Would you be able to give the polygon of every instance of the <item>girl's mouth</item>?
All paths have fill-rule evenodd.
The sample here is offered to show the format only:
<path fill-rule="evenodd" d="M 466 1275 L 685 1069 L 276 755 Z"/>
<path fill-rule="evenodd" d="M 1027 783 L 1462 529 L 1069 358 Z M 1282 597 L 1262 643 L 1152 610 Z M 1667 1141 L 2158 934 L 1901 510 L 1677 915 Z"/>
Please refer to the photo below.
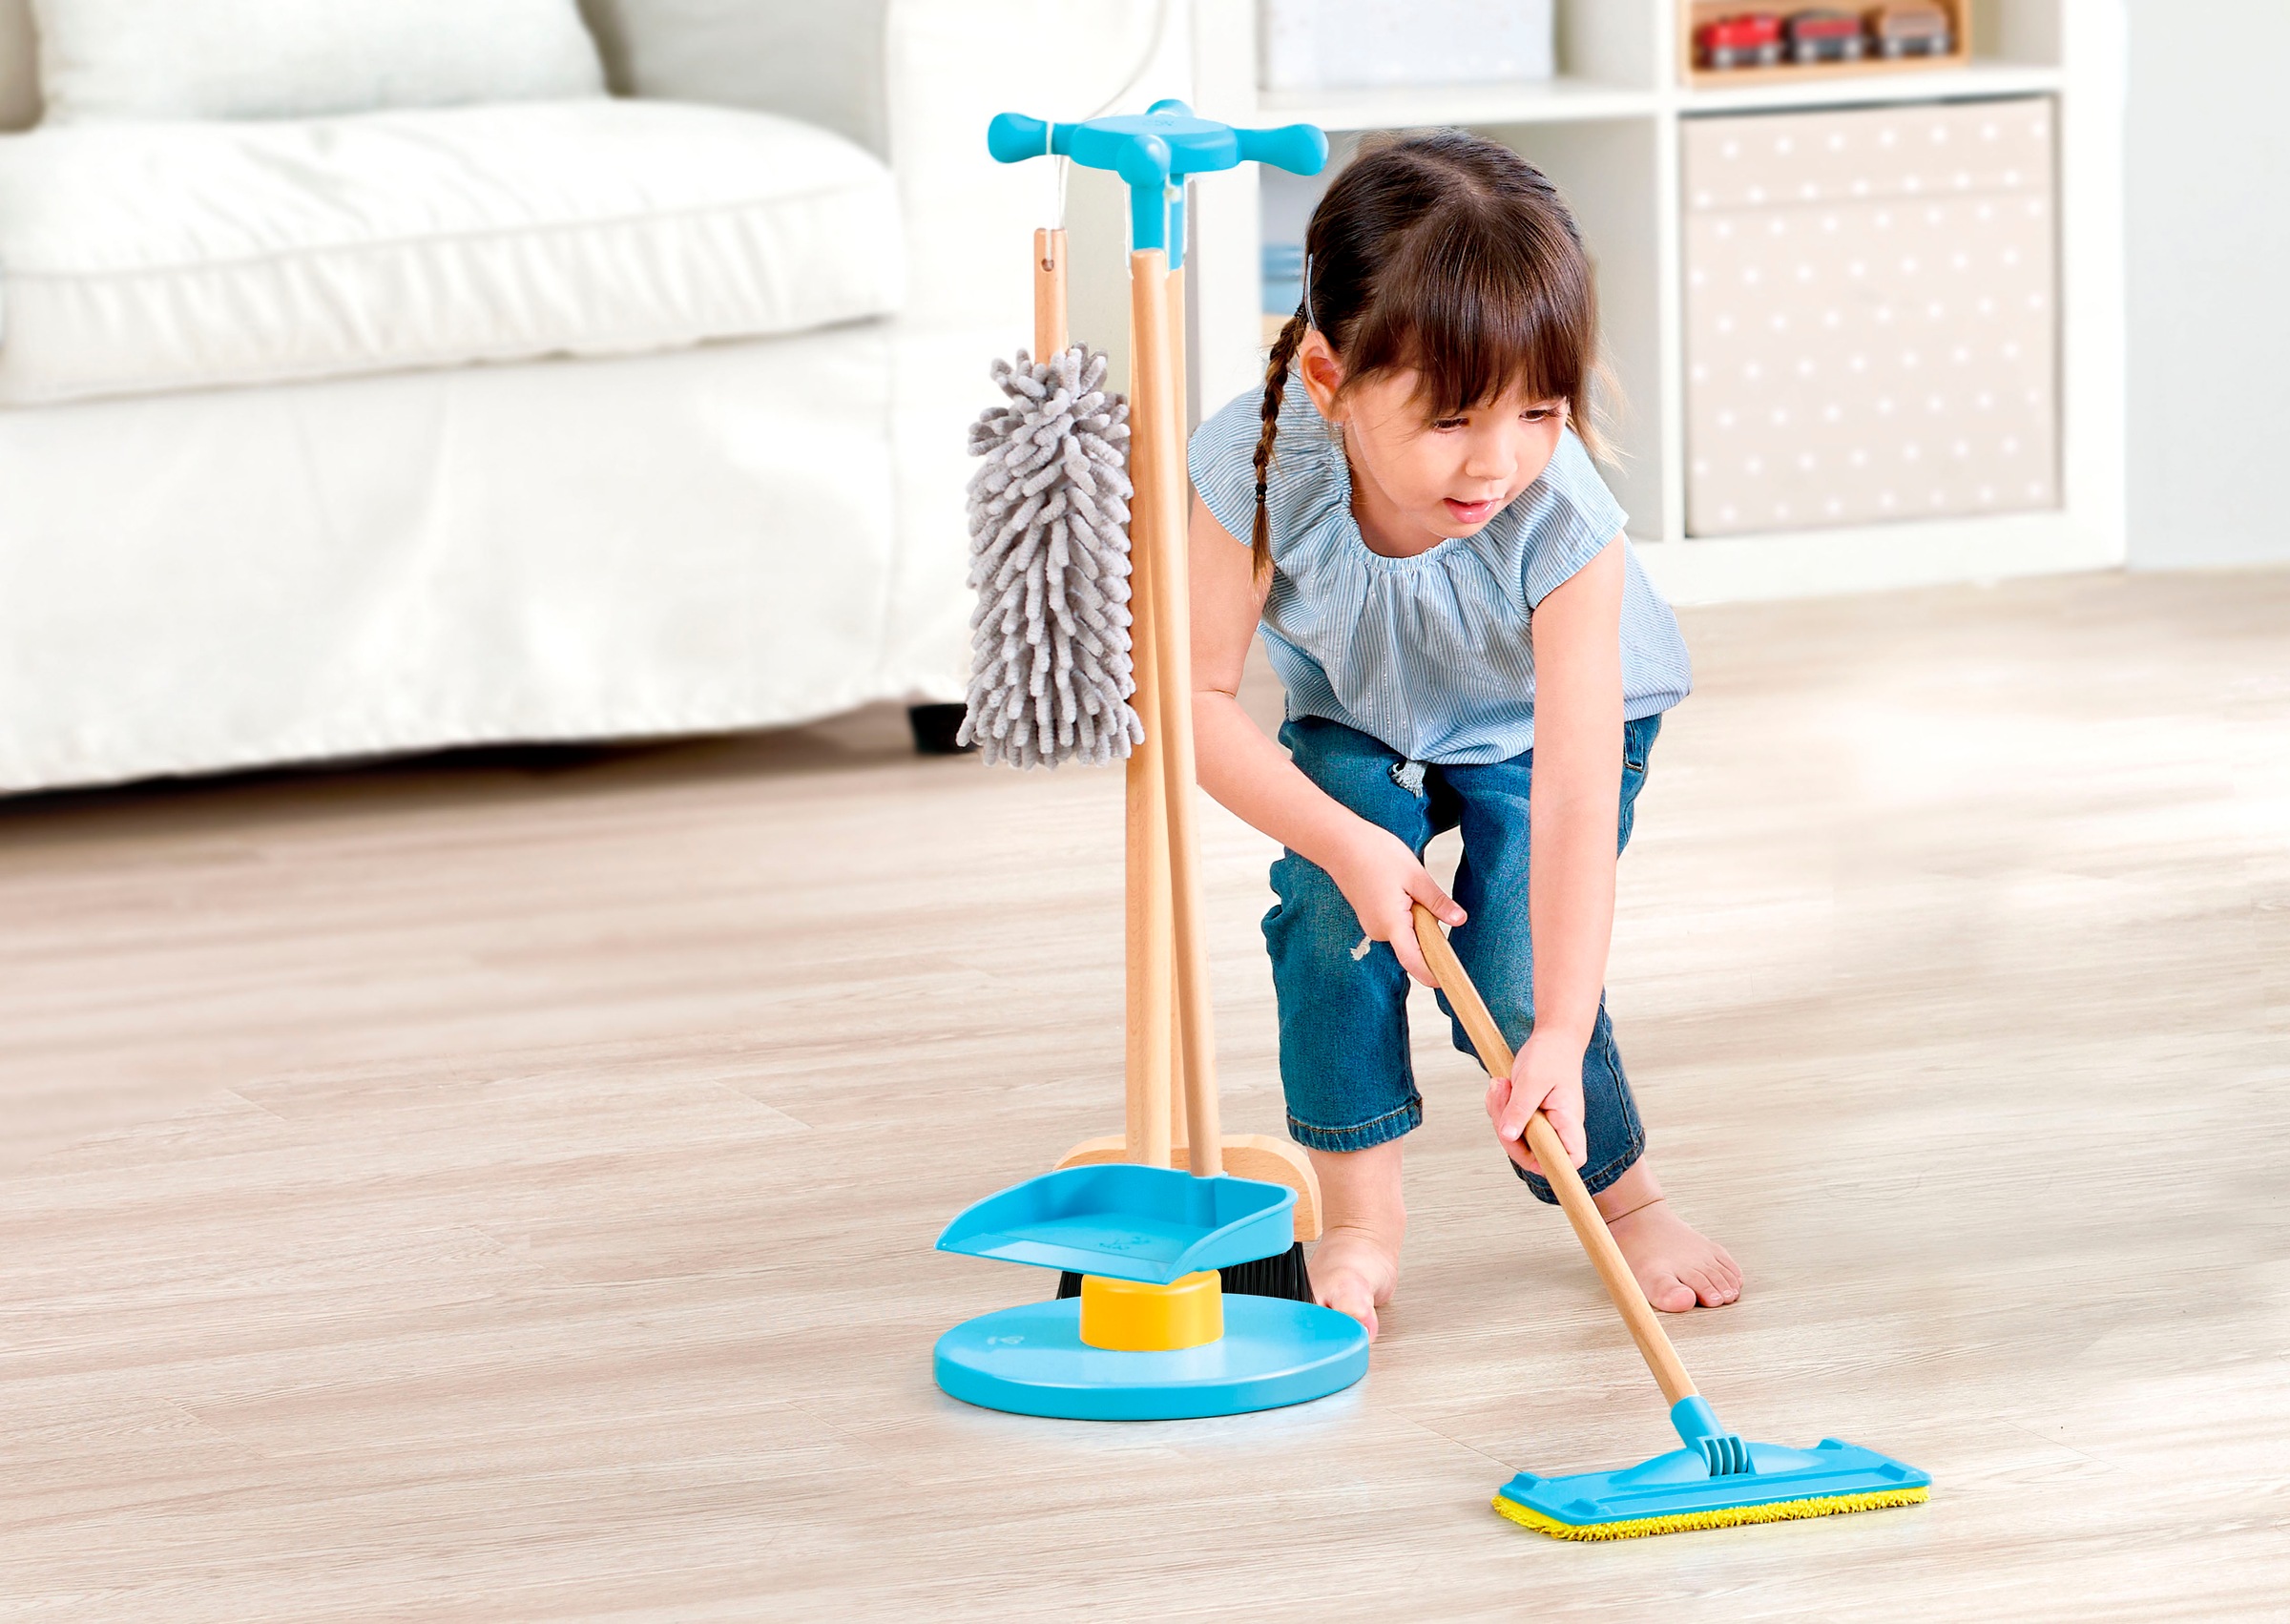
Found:
<path fill-rule="evenodd" d="M 1494 498 L 1474 502 L 1465 502 L 1447 497 L 1443 502 L 1451 518 L 1460 525 L 1475 526 L 1484 522 L 1492 515 L 1498 505 Z"/>

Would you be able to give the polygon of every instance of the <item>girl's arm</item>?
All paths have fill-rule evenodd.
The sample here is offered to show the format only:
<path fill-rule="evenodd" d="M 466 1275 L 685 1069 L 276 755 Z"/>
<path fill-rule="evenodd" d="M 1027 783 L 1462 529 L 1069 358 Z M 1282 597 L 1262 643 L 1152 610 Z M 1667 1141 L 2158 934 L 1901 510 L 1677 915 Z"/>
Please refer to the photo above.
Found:
<path fill-rule="evenodd" d="M 1530 927 L 1533 947 L 1534 1026 L 1507 1080 L 1490 1086 L 1488 1108 L 1508 1152 L 1521 1165 L 1541 1173 L 1521 1137 L 1533 1111 L 1547 1108 L 1575 1166 L 1585 1161 L 1581 1070 L 1600 1001 L 1613 927 L 1622 753 L 1623 711 L 1619 620 L 1625 574 L 1624 541 L 1617 535 L 1596 557 L 1546 597 L 1530 619 L 1535 680 L 1535 721 L 1530 795 Z"/>
<path fill-rule="evenodd" d="M 1197 775 L 1201 787 L 1235 814 L 1327 872 L 1351 904 L 1367 937 L 1388 943 L 1404 966 L 1420 983 L 1433 984 L 1413 934 L 1411 904 L 1420 900 L 1451 927 L 1466 918 L 1400 839 L 1350 811 L 1316 786 L 1247 716 L 1236 697 L 1267 590 L 1252 581 L 1251 553 L 1195 498 L 1190 528 L 1193 707 Z M 1593 969 L 1593 1007 L 1600 971 Z"/>

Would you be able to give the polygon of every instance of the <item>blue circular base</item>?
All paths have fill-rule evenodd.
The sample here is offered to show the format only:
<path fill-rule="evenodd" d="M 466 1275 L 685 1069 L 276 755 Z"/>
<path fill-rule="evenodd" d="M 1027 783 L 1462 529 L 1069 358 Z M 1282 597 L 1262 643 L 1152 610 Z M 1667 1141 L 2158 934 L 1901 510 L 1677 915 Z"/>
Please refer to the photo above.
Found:
<path fill-rule="evenodd" d="M 1079 1342 L 1079 1299 L 1032 1302 L 981 1316 L 947 1331 L 935 1345 L 934 1375 L 946 1393 L 977 1405 L 1019 1414 L 1086 1420 L 1163 1420 L 1243 1413 L 1307 1402 L 1350 1386 L 1368 1369 L 1368 1342 L 1364 1328 L 1349 1317 L 1320 1305 L 1258 1296 L 1228 1296 L 1222 1301 L 1226 1334 L 1217 1342 L 1174 1352 L 1128 1352 L 1094 1348 Z"/>

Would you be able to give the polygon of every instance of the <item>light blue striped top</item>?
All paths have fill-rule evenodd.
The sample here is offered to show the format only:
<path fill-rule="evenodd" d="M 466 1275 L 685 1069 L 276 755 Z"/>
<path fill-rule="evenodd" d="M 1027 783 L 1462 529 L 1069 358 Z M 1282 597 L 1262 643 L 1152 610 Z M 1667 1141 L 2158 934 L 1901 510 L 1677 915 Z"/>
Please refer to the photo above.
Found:
<path fill-rule="evenodd" d="M 1542 599 L 1598 553 L 1622 529 L 1626 517 L 1571 429 L 1543 475 L 1477 532 L 1405 559 L 1377 554 L 1365 545 L 1351 510 L 1351 475 L 1345 456 L 1301 385 L 1292 381 L 1283 400 L 1267 491 L 1274 575 L 1260 629 L 1273 666 L 1286 689 L 1288 716 L 1326 718 L 1375 737 L 1412 761 L 1480 765 L 1511 758 L 1532 746 L 1534 683 L 1530 617 Z M 1690 660 L 1675 616 L 1632 552 L 1627 561 L 1621 629 L 1625 717 L 1634 719 L 1666 711 L 1691 692 Z M 1260 426 L 1260 395 L 1238 397 L 1199 425 L 1189 446 L 1190 476 L 1211 513 L 1243 544 L 1252 532 L 1255 505 L 1253 459 Z"/>

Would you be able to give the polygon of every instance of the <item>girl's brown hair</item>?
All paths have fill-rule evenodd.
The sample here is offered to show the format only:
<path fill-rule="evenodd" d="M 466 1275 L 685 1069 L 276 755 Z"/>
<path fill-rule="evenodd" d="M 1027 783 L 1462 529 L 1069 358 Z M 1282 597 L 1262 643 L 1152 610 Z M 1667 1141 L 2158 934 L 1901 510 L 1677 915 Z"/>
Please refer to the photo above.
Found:
<path fill-rule="evenodd" d="M 1279 335 L 1269 357 L 1257 450 L 1252 556 L 1260 580 L 1272 564 L 1267 489 L 1280 407 L 1291 365 L 1308 329 L 1318 328 L 1343 364 L 1345 386 L 1402 367 L 1417 372 L 1419 399 L 1433 421 L 1491 402 L 1519 385 L 1530 399 L 1566 400 L 1571 424 L 1594 453 L 1599 449 L 1586 406 L 1589 379 L 1595 366 L 1596 309 L 1592 273 L 1572 219 L 1546 177 L 1507 148 L 1462 131 L 1446 131 L 1385 141 L 1364 149 L 1331 183 L 1306 228 L 1304 299 Z"/>

